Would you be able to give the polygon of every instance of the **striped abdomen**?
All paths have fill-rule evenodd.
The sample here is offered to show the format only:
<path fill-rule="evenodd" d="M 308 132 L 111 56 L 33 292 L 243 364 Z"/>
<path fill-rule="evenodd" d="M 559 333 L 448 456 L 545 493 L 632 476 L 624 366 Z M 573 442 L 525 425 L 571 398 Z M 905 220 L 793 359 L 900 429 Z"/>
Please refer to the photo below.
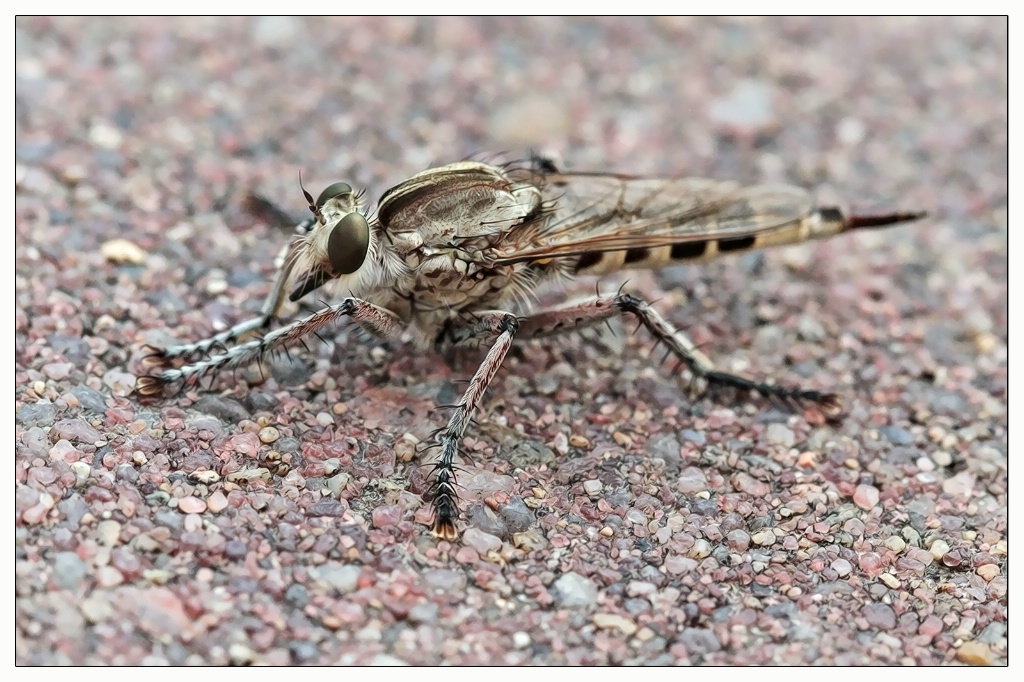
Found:
<path fill-rule="evenodd" d="M 874 215 L 857 215 L 846 218 L 838 208 L 819 208 L 803 219 L 790 225 L 753 235 L 727 238 L 690 239 L 674 244 L 614 251 L 592 251 L 579 256 L 574 269 L 575 274 L 588 275 L 606 274 L 625 269 L 656 269 L 676 264 L 704 261 L 723 255 L 826 238 L 854 229 L 888 226 L 920 218 L 926 214 L 909 212 Z"/>

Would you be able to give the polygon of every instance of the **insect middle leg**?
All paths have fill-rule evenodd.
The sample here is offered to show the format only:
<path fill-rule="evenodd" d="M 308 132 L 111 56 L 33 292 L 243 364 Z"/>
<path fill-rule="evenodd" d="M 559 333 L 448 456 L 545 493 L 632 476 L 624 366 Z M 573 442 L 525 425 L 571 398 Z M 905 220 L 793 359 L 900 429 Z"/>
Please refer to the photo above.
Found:
<path fill-rule="evenodd" d="M 716 370 L 711 360 L 696 347 L 691 340 L 664 318 L 646 301 L 622 292 L 612 296 L 597 296 L 585 301 L 553 309 L 543 310 L 520 320 L 520 338 L 534 338 L 586 329 L 617 316 L 631 315 L 679 360 L 690 370 L 698 382 L 702 382 L 707 389 L 731 389 L 742 394 L 757 393 L 771 402 L 790 409 L 803 404 L 818 404 L 829 419 L 838 416 L 842 410 L 839 398 L 833 394 L 760 382 L 745 376 Z"/>
<path fill-rule="evenodd" d="M 228 367 L 235 367 L 260 359 L 269 353 L 286 348 L 289 344 L 315 333 L 343 317 L 349 317 L 364 330 L 384 340 L 398 340 L 406 326 L 395 313 L 360 299 L 349 297 L 336 305 L 325 308 L 305 318 L 270 332 L 261 338 L 232 347 L 219 354 L 175 368 L 164 365 L 162 370 L 150 375 L 139 378 L 136 389 L 139 394 L 144 396 L 158 394 L 165 386 L 181 383 L 183 387 L 196 384 L 204 377 Z"/>
<path fill-rule="evenodd" d="M 435 536 L 449 540 L 457 539 L 456 519 L 458 514 L 454 459 L 467 426 L 480 401 L 511 346 L 519 326 L 517 317 L 507 312 L 491 311 L 477 314 L 474 320 L 450 328 L 451 336 L 446 340 L 453 345 L 468 343 L 478 344 L 493 340 L 491 347 L 473 377 L 445 427 L 437 435 L 441 454 L 433 465 L 431 495 L 435 515 L 432 530 Z"/>

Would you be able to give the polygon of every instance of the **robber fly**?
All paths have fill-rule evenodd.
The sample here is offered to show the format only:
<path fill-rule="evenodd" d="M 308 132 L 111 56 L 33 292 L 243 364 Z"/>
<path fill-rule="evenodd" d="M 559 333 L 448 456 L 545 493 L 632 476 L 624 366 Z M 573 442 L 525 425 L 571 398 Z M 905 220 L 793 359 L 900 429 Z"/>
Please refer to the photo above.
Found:
<path fill-rule="evenodd" d="M 832 394 L 763 382 L 719 370 L 692 342 L 643 299 L 623 291 L 533 311 L 529 300 L 540 285 L 570 277 L 707 260 L 720 255 L 828 237 L 851 230 L 884 226 L 920 218 L 924 214 L 905 212 L 846 216 L 837 208 L 816 207 L 808 191 L 792 186 L 743 186 L 733 182 L 693 178 L 650 178 L 601 173 L 560 172 L 548 159 L 535 158 L 527 162 L 502 165 L 465 161 L 423 171 L 383 193 L 375 214 L 363 210 L 359 195 L 346 183 L 331 184 L 315 199 L 302 189 L 313 215 L 299 226 L 260 314 L 208 339 L 165 349 L 149 348 L 146 363 L 153 373 L 139 378 L 138 393 L 153 396 L 169 385 L 193 386 L 204 376 L 262 358 L 345 318 L 383 340 L 410 339 L 415 346 L 445 354 L 457 347 L 484 346 L 487 352 L 446 425 L 435 434 L 437 454 L 430 477 L 434 535 L 449 540 L 457 538 L 456 454 L 469 422 L 513 342 L 585 329 L 617 316 L 632 316 L 678 359 L 702 389 L 722 388 L 762 397 L 790 408 L 814 403 L 830 418 L 841 414 L 840 400 Z M 329 284 L 342 300 L 302 319 L 270 331 L 285 298 L 296 301 Z M 261 334 L 255 340 L 239 342 L 253 331 Z"/>

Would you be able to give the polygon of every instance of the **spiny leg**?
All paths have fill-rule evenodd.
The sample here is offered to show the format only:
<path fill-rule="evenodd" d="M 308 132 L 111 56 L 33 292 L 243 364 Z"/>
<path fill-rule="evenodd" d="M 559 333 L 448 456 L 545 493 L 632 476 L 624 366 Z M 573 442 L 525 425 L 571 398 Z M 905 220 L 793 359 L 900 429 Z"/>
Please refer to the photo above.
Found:
<path fill-rule="evenodd" d="M 261 358 L 268 353 L 281 349 L 316 332 L 343 317 L 351 317 L 355 323 L 368 332 L 385 340 L 398 340 L 405 326 L 398 316 L 392 312 L 363 300 L 349 297 L 337 305 L 327 307 L 308 317 L 270 332 L 261 338 L 234 346 L 220 354 L 176 368 L 166 368 L 157 373 L 139 378 L 136 389 L 139 394 L 145 396 L 158 394 L 165 386 L 181 382 L 183 386 L 191 386 L 207 375 L 228 367 L 236 367 Z"/>
<path fill-rule="evenodd" d="M 279 258 L 280 265 L 277 271 L 274 284 L 263 303 L 259 315 L 236 324 L 224 331 L 202 340 L 163 349 L 147 346 L 147 354 L 142 365 L 149 367 L 159 367 L 177 359 L 189 360 L 208 355 L 216 348 L 225 348 L 251 332 L 266 330 L 277 315 L 284 302 L 286 290 L 294 263 L 294 254 L 299 240 L 293 240 Z M 309 232 L 315 223 L 315 218 L 309 218 L 296 225 L 295 230 L 296 234 L 303 236 Z"/>
<path fill-rule="evenodd" d="M 454 460 L 467 425 L 478 407 L 481 399 L 511 346 L 519 325 L 517 317 L 507 312 L 493 311 L 478 314 L 476 321 L 458 329 L 469 332 L 461 335 L 460 341 L 495 339 L 493 344 L 474 375 L 450 419 L 439 435 L 440 454 L 433 466 L 433 479 L 430 492 L 435 515 L 432 530 L 435 536 L 451 541 L 458 537 L 456 522 L 458 511 Z"/>
<path fill-rule="evenodd" d="M 708 389 L 731 389 L 744 394 L 757 393 L 773 403 L 791 409 L 796 406 L 809 403 L 819 405 L 827 417 L 834 418 L 842 413 L 841 401 L 835 394 L 764 383 L 744 376 L 715 370 L 713 363 L 685 335 L 666 320 L 646 301 L 621 292 L 613 296 L 598 296 L 583 302 L 539 312 L 521 320 L 519 338 L 534 338 L 581 330 L 598 324 L 618 315 L 631 314 L 673 355 L 685 364 L 697 380 L 704 381 Z"/>

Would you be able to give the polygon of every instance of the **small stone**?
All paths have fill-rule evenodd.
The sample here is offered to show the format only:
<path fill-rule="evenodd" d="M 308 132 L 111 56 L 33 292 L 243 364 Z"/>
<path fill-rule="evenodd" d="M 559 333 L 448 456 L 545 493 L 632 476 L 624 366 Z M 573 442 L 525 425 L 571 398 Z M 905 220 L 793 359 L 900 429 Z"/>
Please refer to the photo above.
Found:
<path fill-rule="evenodd" d="M 924 619 L 918 629 L 919 634 L 929 637 L 934 637 L 941 633 L 944 627 L 942 620 L 932 613 Z"/>
<path fill-rule="evenodd" d="M 871 510 L 878 504 L 880 497 L 880 493 L 878 489 L 870 485 L 862 484 L 857 486 L 854 493 L 853 498 L 854 503 L 860 508 L 866 510 Z"/>
<path fill-rule="evenodd" d="M 775 543 L 777 538 L 774 532 L 769 529 L 765 529 L 756 533 L 751 536 L 751 541 L 755 544 L 761 546 L 769 546 Z"/>
<path fill-rule="evenodd" d="M 410 609 L 408 613 L 409 620 L 414 623 L 430 624 L 438 621 L 440 610 L 437 604 L 430 602 L 417 604 Z"/>
<path fill-rule="evenodd" d="M 892 426 L 887 426 L 880 429 L 880 435 L 893 445 L 902 446 L 911 446 L 914 442 L 914 437 L 912 433 L 904 428 Z"/>
<path fill-rule="evenodd" d="M 504 521 L 509 532 L 514 533 L 525 531 L 533 524 L 535 517 L 526 505 L 524 501 L 521 497 L 516 496 L 500 509 L 500 517 Z"/>
<path fill-rule="evenodd" d="M 779 126 L 779 119 L 775 109 L 775 89 L 769 81 L 753 79 L 740 80 L 727 95 L 709 100 L 707 114 L 712 123 L 734 135 L 749 137 L 768 133 Z"/>
<path fill-rule="evenodd" d="M 327 564 L 310 569 L 311 576 L 318 582 L 332 588 L 342 594 L 346 594 L 353 591 L 357 588 L 361 570 L 358 566 L 352 565 Z"/>
<path fill-rule="evenodd" d="M 862 613 L 869 624 L 876 629 L 885 630 L 890 630 L 896 627 L 897 620 L 895 612 L 892 607 L 887 604 L 881 603 L 868 603 L 862 608 Z"/>
<path fill-rule="evenodd" d="M 397 505 L 382 505 L 375 508 L 372 512 L 371 516 L 373 526 L 377 528 L 384 528 L 397 525 L 403 519 L 403 511 L 401 507 Z"/>
<path fill-rule="evenodd" d="M 987 582 L 990 582 L 1002 572 L 997 564 L 986 564 L 981 566 L 976 569 L 976 573 Z"/>
<path fill-rule="evenodd" d="M 115 520 L 103 520 L 97 526 L 97 537 L 100 544 L 107 547 L 115 547 L 119 542 L 119 538 L 121 531 L 121 524 Z"/>
<path fill-rule="evenodd" d="M 699 564 L 695 559 L 678 555 L 671 555 L 665 559 L 664 566 L 667 573 L 674 575 L 678 575 L 691 572 L 697 569 Z"/>
<path fill-rule="evenodd" d="M 316 415 L 316 422 L 321 426 L 325 428 L 334 425 L 334 418 L 329 414 L 325 412 L 321 412 Z"/>
<path fill-rule="evenodd" d="M 112 566 L 100 566 L 96 574 L 97 585 L 102 588 L 112 588 L 124 582 L 124 577 L 119 570 Z"/>
<path fill-rule="evenodd" d="M 132 242 L 122 238 L 118 238 L 104 242 L 100 247 L 100 251 L 104 258 L 116 264 L 121 264 L 140 265 L 144 263 L 148 255 L 144 250 Z"/>
<path fill-rule="evenodd" d="M 465 587 L 467 580 L 464 572 L 447 569 L 434 569 L 424 572 L 422 576 L 424 584 L 436 593 L 449 594 L 461 590 Z"/>
<path fill-rule="evenodd" d="M 569 572 L 560 577 L 552 586 L 555 598 L 559 605 L 566 608 L 587 608 L 597 603 L 597 589 L 593 581 L 575 572 Z"/>
<path fill-rule="evenodd" d="M 969 665 L 984 666 L 990 666 L 995 664 L 995 657 L 988 646 L 978 641 L 967 641 L 957 650 L 957 656 L 958 660 Z"/>
<path fill-rule="evenodd" d="M 518 649 L 523 649 L 529 646 L 531 642 L 531 636 L 527 633 L 522 631 L 518 631 L 513 634 L 513 646 Z"/>
<path fill-rule="evenodd" d="M 705 558 L 711 554 L 711 547 L 709 542 L 702 538 L 698 538 L 694 543 L 689 553 L 690 558 L 699 559 L 697 560 Z"/>
<path fill-rule="evenodd" d="M 288 48 L 301 38 L 305 29 L 301 21 L 295 17 L 285 16 L 266 16 L 255 19 L 250 25 L 251 35 L 255 44 L 264 47 Z"/>
<path fill-rule="evenodd" d="M 73 552 L 59 552 L 51 557 L 53 579 L 58 586 L 73 592 L 78 592 L 84 583 L 88 570 L 86 564 Z"/>
<path fill-rule="evenodd" d="M 57 413 L 56 406 L 50 402 L 27 403 L 20 407 L 16 416 L 16 421 L 21 424 L 27 426 L 50 426 L 55 418 Z"/>
<path fill-rule="evenodd" d="M 43 366 L 41 370 L 46 377 L 54 381 L 61 381 L 65 379 L 69 376 L 72 369 L 74 369 L 74 365 L 70 363 L 50 363 Z"/>
<path fill-rule="evenodd" d="M 144 552 L 154 552 L 160 549 L 160 543 L 147 533 L 142 533 L 134 537 L 131 544 L 139 551 Z"/>
<path fill-rule="evenodd" d="M 600 480 L 594 479 L 590 479 L 583 483 L 584 490 L 589 497 L 596 498 L 604 488 L 603 484 Z"/>
<path fill-rule="evenodd" d="M 906 543 L 900 536 L 891 536 L 884 541 L 884 545 L 893 552 L 900 553 L 905 549 Z"/>
<path fill-rule="evenodd" d="M 188 474 L 189 478 L 208 485 L 219 481 L 221 477 L 217 472 L 206 469 L 199 469 Z"/>
<path fill-rule="evenodd" d="M 95 624 L 107 620 L 113 615 L 114 611 L 112 607 L 108 601 L 94 596 L 90 596 L 82 600 L 79 607 L 84 618 L 90 623 Z"/>
<path fill-rule="evenodd" d="M 102 380 L 103 384 L 111 389 L 112 394 L 119 396 L 127 396 L 133 393 L 135 389 L 137 378 L 134 374 L 117 370 L 109 370 L 103 375 Z"/>
<path fill-rule="evenodd" d="M 582 435 L 571 435 L 568 440 L 569 445 L 576 448 L 584 450 L 589 450 L 591 446 L 590 441 Z"/>
<path fill-rule="evenodd" d="M 104 414 L 106 410 L 106 396 L 102 393 L 86 386 L 76 386 L 69 391 L 78 399 L 82 407 L 98 414 Z"/>
<path fill-rule="evenodd" d="M 272 426 L 268 426 L 261 429 L 258 434 L 259 440 L 265 444 L 269 444 L 277 441 L 280 437 L 280 433 L 278 429 Z"/>
<path fill-rule="evenodd" d="M 636 632 L 637 626 L 634 622 L 623 616 L 617 614 L 603 613 L 596 613 L 593 618 L 594 625 L 601 629 L 617 629 L 628 637 Z"/>
<path fill-rule="evenodd" d="M 891 589 L 895 590 L 900 588 L 901 584 L 899 579 L 894 575 L 890 573 L 883 573 L 879 576 L 879 580 L 885 584 Z"/>
<path fill-rule="evenodd" d="M 178 500 L 178 509 L 186 514 L 200 514 L 206 511 L 208 505 L 202 500 L 192 496 L 188 496 Z"/>
<path fill-rule="evenodd" d="M 795 444 L 795 435 L 792 429 L 781 423 L 773 423 L 768 426 L 765 432 L 766 439 L 770 444 L 790 448 Z"/>
<path fill-rule="evenodd" d="M 211 513 L 218 513 L 226 508 L 228 504 L 228 501 L 224 493 L 219 490 L 211 494 L 207 501 L 207 507 Z"/>
<path fill-rule="evenodd" d="M 731 551 L 738 553 L 743 553 L 748 549 L 751 541 L 751 536 L 744 530 L 740 529 L 736 529 L 729 532 L 726 537 L 727 542 Z"/>
<path fill-rule="evenodd" d="M 307 589 L 303 584 L 297 583 L 292 583 L 287 589 L 284 596 L 286 603 L 298 609 L 303 609 L 309 604 L 309 593 Z"/>
<path fill-rule="evenodd" d="M 950 546 L 945 541 L 938 539 L 933 542 L 929 548 L 929 551 L 936 561 L 940 561 L 950 550 Z"/>
<path fill-rule="evenodd" d="M 692 494 L 704 491 L 708 489 L 708 482 L 705 474 L 702 469 L 695 467 L 688 467 L 681 472 L 677 481 L 676 486 L 679 492 L 686 494 Z"/>
<path fill-rule="evenodd" d="M 844 577 L 850 574 L 853 568 L 851 564 L 847 559 L 839 558 L 832 562 L 831 567 L 837 573 L 839 577 Z"/>
<path fill-rule="evenodd" d="M 233 665 L 242 666 L 252 663 L 255 658 L 255 653 L 246 645 L 237 642 L 231 644 L 228 649 L 228 655 Z"/>
<path fill-rule="evenodd" d="M 101 434 L 84 420 L 77 418 L 61 420 L 55 423 L 51 429 L 51 437 L 63 438 L 72 442 L 76 441 L 89 444 L 95 443 L 101 439 Z"/>
<path fill-rule="evenodd" d="M 496 552 L 500 551 L 502 544 L 501 539 L 474 527 L 469 527 L 463 534 L 463 540 L 464 544 L 476 550 L 481 556 L 485 556 L 491 551 Z"/>
<path fill-rule="evenodd" d="M 944 481 L 942 487 L 944 492 L 950 495 L 962 497 L 968 497 L 973 490 L 976 479 L 976 475 L 968 469 L 960 472 Z"/>

